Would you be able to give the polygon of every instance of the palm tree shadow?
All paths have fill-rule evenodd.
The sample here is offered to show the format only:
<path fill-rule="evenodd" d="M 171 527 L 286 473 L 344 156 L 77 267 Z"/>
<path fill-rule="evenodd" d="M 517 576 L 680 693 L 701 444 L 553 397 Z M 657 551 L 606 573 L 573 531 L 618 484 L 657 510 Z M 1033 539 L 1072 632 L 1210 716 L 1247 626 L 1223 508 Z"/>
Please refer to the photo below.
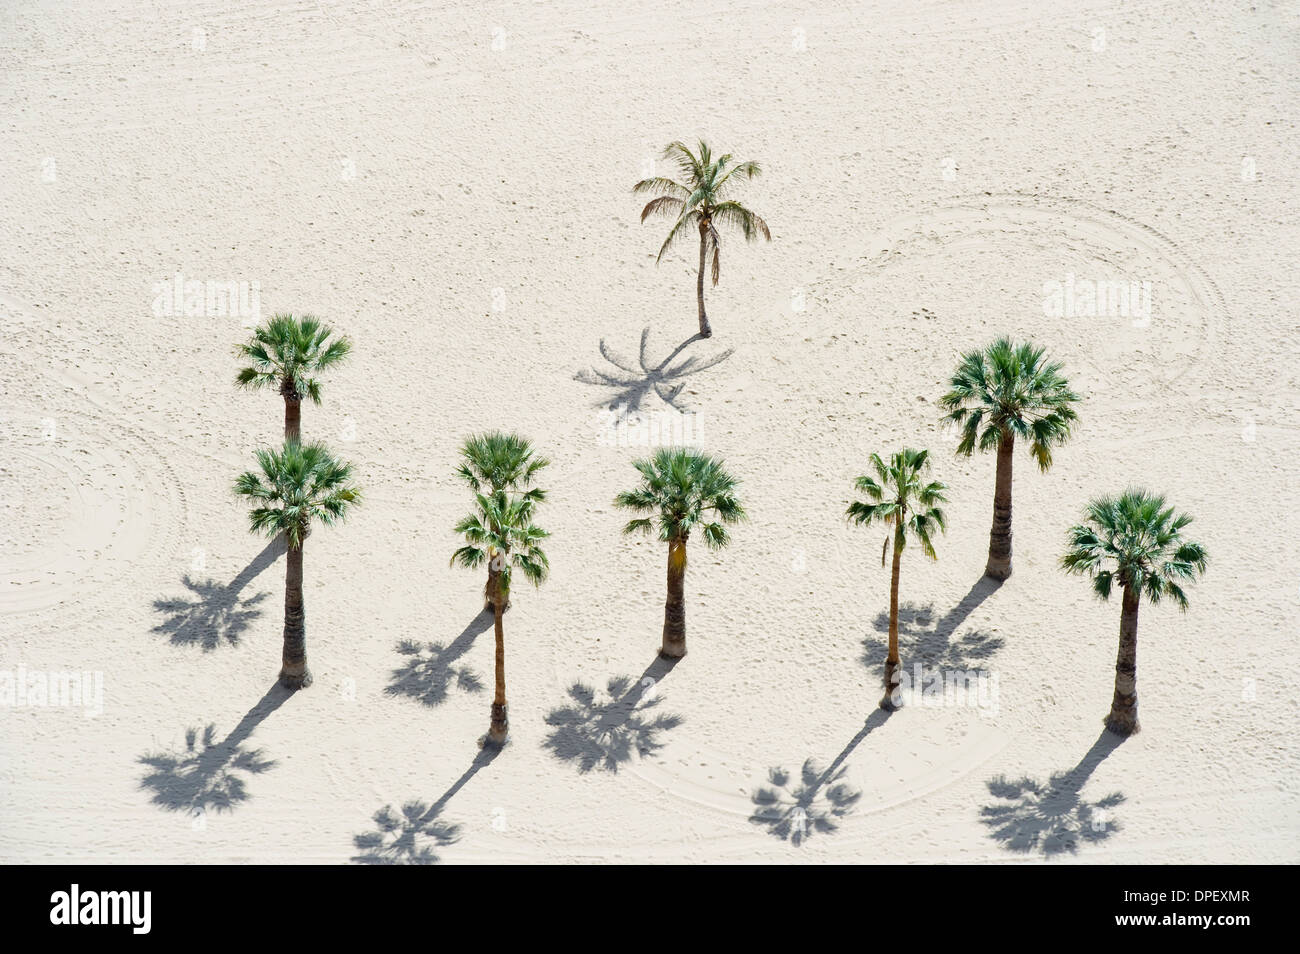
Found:
<path fill-rule="evenodd" d="M 409 865 L 438 863 L 440 858 L 435 849 L 454 844 L 460 837 L 460 825 L 447 822 L 440 817 L 450 799 L 480 770 L 492 762 L 500 750 L 497 746 L 483 746 L 464 774 L 438 799 L 431 804 L 416 800 L 405 803 L 398 811 L 388 804 L 374 814 L 375 830 L 354 836 L 354 846 L 360 853 L 351 859 L 354 863 L 372 865 Z"/>
<path fill-rule="evenodd" d="M 219 812 L 230 811 L 248 798 L 246 777 L 267 772 L 277 763 L 264 757 L 263 750 L 244 746 L 248 736 L 293 693 L 276 682 L 224 740 L 217 742 L 215 724 L 187 729 L 185 748 L 181 752 L 146 754 L 136 760 L 150 769 L 140 782 L 141 788 L 152 792 L 151 802 L 169 811 L 183 811 L 199 816 L 210 810 Z"/>
<path fill-rule="evenodd" d="M 921 606 L 911 603 L 900 605 L 898 615 L 901 650 L 917 657 L 917 661 L 938 667 L 963 670 L 971 668 L 974 662 L 989 658 L 1006 644 L 1003 638 L 981 630 L 969 630 L 954 640 L 954 635 L 970 614 L 1001 586 L 1001 582 L 983 576 L 955 606 L 936 622 L 934 605 Z M 889 612 L 883 610 L 873 621 L 873 627 L 880 636 L 869 635 L 863 639 L 862 663 L 870 669 L 883 671 L 888 646 Z"/>
<path fill-rule="evenodd" d="M 1052 774 L 1045 783 L 1026 777 L 1011 781 L 1000 775 L 987 783 L 990 792 L 998 801 L 980 808 L 981 822 L 991 829 L 990 836 L 1009 850 L 1023 854 L 1038 853 L 1048 856 L 1076 852 L 1080 842 L 1091 844 L 1103 841 L 1121 828 L 1120 824 L 1111 817 L 1111 809 L 1125 801 L 1123 793 L 1115 792 L 1095 801 L 1081 798 L 1081 789 L 1102 761 L 1125 740 L 1105 729 L 1101 734 L 1077 765 L 1067 772 Z"/>
<path fill-rule="evenodd" d="M 200 646 L 204 652 L 212 651 L 222 644 L 237 646 L 242 634 L 263 612 L 259 605 L 269 594 L 264 591 L 241 600 L 240 594 L 244 587 L 286 551 L 281 537 L 275 537 L 229 584 L 222 584 L 210 578 L 201 582 L 186 573 L 181 582 L 189 592 L 186 596 L 156 599 L 153 604 L 153 611 L 167 615 L 164 620 L 152 628 L 151 632 L 168 634 L 173 646 Z"/>
<path fill-rule="evenodd" d="M 861 793 L 842 780 L 848 769 L 842 764 L 865 737 L 888 720 L 890 712 L 878 708 L 869 715 L 862 728 L 848 743 L 825 770 L 819 769 L 817 762 L 811 757 L 805 760 L 796 782 L 791 771 L 778 767 L 770 768 L 767 780 L 770 785 L 757 788 L 751 796 L 755 808 L 749 822 L 766 827 L 769 833 L 780 840 L 800 846 L 815 832 L 830 834 L 838 829 L 838 821 L 850 812 L 861 797 Z"/>
<path fill-rule="evenodd" d="M 560 761 L 576 764 L 580 773 L 585 774 L 597 768 L 616 773 L 620 765 L 629 761 L 635 753 L 644 758 L 658 751 L 665 743 L 661 735 L 683 722 L 680 716 L 655 711 L 662 701 L 657 685 L 675 666 L 677 660 L 658 656 L 635 682 L 628 676 L 612 677 L 606 684 L 607 701 L 598 701 L 595 690 L 577 681 L 566 692 L 573 704 L 553 709 L 544 719 L 552 729 L 544 743 Z"/>
<path fill-rule="evenodd" d="M 674 367 L 669 365 L 692 342 L 703 339 L 697 334 L 685 340 L 657 365 L 652 365 L 648 355 L 649 325 L 642 330 L 638 358 L 635 364 L 612 351 L 602 338 L 599 345 L 600 353 L 614 370 L 585 369 L 575 374 L 575 379 L 583 383 L 617 389 L 616 395 L 609 401 L 597 402 L 596 407 L 608 406 L 612 410 L 625 409 L 628 414 L 638 413 L 652 391 L 665 403 L 678 410 L 683 410 L 677 400 L 686 383 L 680 379 L 716 366 L 726 360 L 735 352 L 732 348 L 706 359 L 690 357 Z"/>
<path fill-rule="evenodd" d="M 410 697 L 429 707 L 434 707 L 445 701 L 452 687 L 471 693 L 482 692 L 484 685 L 476 673 L 467 666 L 462 665 L 458 662 L 471 647 L 476 637 L 492 626 L 494 617 L 491 611 L 483 610 L 475 616 L 459 636 L 448 645 L 431 642 L 424 646 L 415 641 L 405 640 L 398 643 L 396 651 L 407 658 L 405 663 L 392 671 L 390 684 L 385 688 L 386 694 Z"/>

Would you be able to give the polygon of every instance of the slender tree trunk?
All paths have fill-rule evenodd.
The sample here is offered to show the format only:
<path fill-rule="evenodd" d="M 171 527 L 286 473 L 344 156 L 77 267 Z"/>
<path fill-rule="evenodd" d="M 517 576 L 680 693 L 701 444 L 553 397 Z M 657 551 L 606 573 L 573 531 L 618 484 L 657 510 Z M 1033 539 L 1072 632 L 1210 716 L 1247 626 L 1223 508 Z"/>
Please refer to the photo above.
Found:
<path fill-rule="evenodd" d="M 1004 433 L 998 447 L 993 521 L 991 530 L 988 560 L 986 567 L 986 575 L 995 580 L 1004 581 L 1012 574 L 1012 493 L 1014 434 Z"/>
<path fill-rule="evenodd" d="M 680 658 L 686 654 L 684 579 L 686 568 L 686 539 L 678 537 L 669 542 L 667 574 L 667 597 L 662 635 L 661 655 L 672 658 Z"/>
<path fill-rule="evenodd" d="M 1140 601 L 1140 592 L 1125 585 L 1123 599 L 1114 693 L 1111 710 L 1105 722 L 1106 728 L 1122 737 L 1139 733 L 1136 683 L 1138 614 Z"/>
<path fill-rule="evenodd" d="M 500 570 L 493 569 L 493 559 L 496 555 L 496 551 L 492 551 L 489 558 L 489 564 L 488 575 L 484 590 L 484 610 L 493 609 L 497 598 L 501 575 Z M 510 606 L 509 598 L 505 598 L 503 606 L 503 612 L 509 610 Z"/>
<path fill-rule="evenodd" d="M 284 429 L 284 437 L 286 441 L 300 441 L 301 395 L 292 387 L 292 381 L 287 381 L 282 383 L 280 390 L 285 402 Z"/>
<path fill-rule="evenodd" d="M 287 548 L 282 665 L 280 680 L 285 687 L 292 689 L 306 688 L 311 685 L 312 677 L 307 665 L 305 638 L 305 611 L 303 595 L 303 547 Z"/>
<path fill-rule="evenodd" d="M 890 606 L 888 648 L 884 680 L 884 694 L 880 702 L 880 708 L 893 711 L 901 705 L 901 697 L 899 693 L 901 664 L 898 639 L 898 600 L 901 558 L 901 549 L 895 537 L 893 554 L 890 599 Z"/>
<path fill-rule="evenodd" d="M 495 665 L 495 695 L 491 710 L 491 719 L 488 740 L 497 745 L 503 745 L 508 738 L 509 726 L 507 712 L 505 674 L 505 655 L 503 625 L 504 600 L 498 587 L 497 597 L 494 603 Z"/>
<path fill-rule="evenodd" d="M 697 289 L 699 328 L 699 336 L 706 338 L 711 337 L 711 328 L 706 314 L 704 293 L 706 264 L 708 245 L 708 236 L 707 225 L 702 222 L 700 232 L 700 249 L 699 266 L 697 278 Z"/>

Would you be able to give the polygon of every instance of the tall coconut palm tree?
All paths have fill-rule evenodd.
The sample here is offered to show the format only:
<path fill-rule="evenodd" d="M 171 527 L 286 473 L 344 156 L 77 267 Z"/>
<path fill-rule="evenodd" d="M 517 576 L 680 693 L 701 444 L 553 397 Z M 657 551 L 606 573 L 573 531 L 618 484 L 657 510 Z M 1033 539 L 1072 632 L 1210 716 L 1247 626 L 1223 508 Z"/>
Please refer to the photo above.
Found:
<path fill-rule="evenodd" d="M 305 614 L 303 591 L 303 546 L 315 522 L 332 527 L 361 502 L 361 492 L 352 482 L 352 465 L 336 460 L 323 444 L 300 445 L 297 441 L 286 441 L 281 450 L 265 449 L 255 452 L 259 472 L 245 472 L 236 480 L 235 492 L 253 505 L 249 514 L 251 531 L 273 537 L 282 534 L 286 543 L 286 576 L 281 683 L 289 689 L 307 688 L 313 680 L 307 664 Z"/>
<path fill-rule="evenodd" d="M 1028 442 L 1029 451 L 1044 473 L 1052 465 L 1052 448 L 1066 442 L 1077 415 L 1074 406 L 1079 400 L 1061 373 L 1061 364 L 1044 361 L 1044 350 L 1028 342 L 1016 343 L 1003 336 L 985 348 L 964 354 L 951 380 L 951 390 L 941 398 L 940 405 L 949 411 L 945 418 L 959 427 L 962 435 L 956 453 L 969 456 L 977 446 L 981 451 L 997 449 L 994 507 L 986 575 L 1001 582 L 1012 573 L 1012 482 L 1014 445 L 1018 437 Z"/>
<path fill-rule="evenodd" d="M 926 482 L 924 476 L 930 467 L 927 450 L 905 449 L 893 454 L 887 465 L 878 454 L 871 454 L 870 461 L 876 476 L 860 476 L 855 481 L 855 488 L 867 496 L 868 501 L 855 501 L 848 507 L 847 515 L 854 524 L 866 526 L 879 522 L 893 528 L 883 541 L 881 561 L 883 566 L 892 541 L 892 566 L 887 660 L 884 680 L 885 692 L 880 702 L 880 708 L 891 710 L 897 707 L 901 664 L 898 641 L 898 603 L 901 557 L 910 536 L 918 542 L 923 553 L 931 559 L 938 559 L 932 541 L 933 530 L 946 531 L 946 517 L 939 504 L 946 502 L 945 485 L 938 481 Z"/>
<path fill-rule="evenodd" d="M 1164 496 L 1133 488 L 1118 496 L 1093 499 L 1085 511 L 1086 522 L 1069 530 L 1069 548 L 1060 562 L 1067 572 L 1090 575 L 1096 595 L 1107 601 L 1116 582 L 1123 593 L 1113 702 L 1104 724 L 1111 731 L 1124 737 L 1139 732 L 1136 680 L 1138 614 L 1142 595 L 1154 605 L 1169 597 L 1185 612 L 1189 602 L 1182 586 L 1205 572 L 1208 557 L 1203 545 L 1184 539 L 1182 531 L 1193 519 L 1167 506 Z"/>
<path fill-rule="evenodd" d="M 755 178 L 761 171 L 757 162 L 749 161 L 736 163 L 730 154 L 714 157 L 708 145 L 701 140 L 695 153 L 682 143 L 675 140 L 666 147 L 662 158 L 674 161 L 680 173 L 680 181 L 663 177 L 654 177 L 638 181 L 633 188 L 634 193 L 656 195 L 641 212 L 641 223 L 654 214 L 674 217 L 674 223 L 657 256 L 657 263 L 668 249 L 694 229 L 698 232 L 700 243 L 697 287 L 699 335 L 706 338 L 712 334 L 706 313 L 704 297 L 704 275 L 712 251 L 711 269 L 712 285 L 717 286 L 720 275 L 718 224 L 738 227 L 747 241 L 755 241 L 759 235 L 770 241 L 771 237 L 768 225 L 761 217 L 729 196 L 739 180 Z"/>
<path fill-rule="evenodd" d="M 496 431 L 472 436 L 465 440 L 461 449 L 462 462 L 457 472 L 475 494 L 484 493 L 490 496 L 502 491 L 512 492 L 521 491 L 524 498 L 540 504 L 545 498 L 547 491 L 531 486 L 536 474 L 550 463 L 548 459 L 537 455 L 531 442 L 517 434 Z M 494 569 L 493 553 L 488 553 L 488 576 L 484 591 L 484 609 L 493 608 L 499 577 L 498 571 Z M 509 609 L 508 599 L 503 608 Z"/>
<path fill-rule="evenodd" d="M 636 461 L 634 465 L 644 479 L 637 489 L 619 493 L 614 502 L 616 506 L 651 515 L 630 520 L 624 527 L 624 533 L 647 532 L 657 525 L 658 538 L 668 544 L 667 593 L 661 651 L 665 657 L 678 658 L 686 655 L 684 581 L 687 563 L 686 546 L 692 531 L 698 527 L 707 547 L 717 550 L 730 543 L 730 535 L 725 525 L 738 523 L 747 516 L 736 494 L 737 482 L 724 468 L 723 462 L 693 450 L 682 448 L 661 448 L 650 458 Z"/>
<path fill-rule="evenodd" d="M 236 385 L 254 390 L 277 389 L 285 401 L 284 440 L 300 440 L 301 401 L 306 395 L 318 406 L 321 402 L 321 385 L 315 375 L 339 363 L 350 353 L 351 343 L 346 337 L 334 336 L 332 329 L 310 316 L 298 318 L 288 314 L 278 314 L 254 331 L 249 342 L 237 346 L 236 354 L 251 363 L 238 371 Z"/>
<path fill-rule="evenodd" d="M 467 541 L 452 555 L 451 564 L 475 569 L 488 561 L 498 578 L 493 601 L 495 641 L 495 692 L 487 741 L 498 745 L 505 744 L 509 732 L 505 680 L 505 659 L 503 615 L 509 596 L 513 572 L 517 569 L 536 586 L 544 580 L 549 568 L 548 560 L 540 545 L 549 534 L 532 523 L 537 498 L 499 490 L 490 494 L 476 493 L 476 510 L 461 520 L 453 529 Z"/>

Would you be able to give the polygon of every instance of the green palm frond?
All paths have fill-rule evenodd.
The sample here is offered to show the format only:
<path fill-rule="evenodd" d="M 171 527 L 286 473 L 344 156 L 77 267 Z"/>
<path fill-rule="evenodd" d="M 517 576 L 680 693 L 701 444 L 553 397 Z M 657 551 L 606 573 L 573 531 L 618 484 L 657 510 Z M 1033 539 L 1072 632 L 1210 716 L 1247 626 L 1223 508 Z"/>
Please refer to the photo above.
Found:
<path fill-rule="evenodd" d="M 734 162 L 731 153 L 715 157 L 707 144 L 701 141 L 694 151 L 682 142 L 676 141 L 666 147 L 662 157 L 675 164 L 679 179 L 652 177 L 638 181 L 633 187 L 634 194 L 646 194 L 654 196 L 641 212 L 641 221 L 656 215 L 675 216 L 675 220 L 655 259 L 657 263 L 670 248 L 697 229 L 702 231 L 707 255 L 711 254 L 712 284 L 717 285 L 720 275 L 720 237 L 714 223 L 737 228 L 749 242 L 761 238 L 771 241 L 771 229 L 762 217 L 726 195 L 738 182 L 751 180 L 761 173 L 760 165 L 755 161 Z"/>
<path fill-rule="evenodd" d="M 546 495 L 540 489 L 519 493 L 521 481 L 528 480 L 548 461 L 530 456 L 534 453 L 531 445 L 516 436 L 498 434 L 472 438 L 466 442 L 465 467 L 472 478 L 472 485 L 489 484 L 494 478 L 505 483 L 495 490 L 484 487 L 475 493 L 475 511 L 460 519 L 453 531 L 464 538 L 466 544 L 453 552 L 450 564 L 474 569 L 498 557 L 503 557 L 500 579 L 501 594 L 508 595 L 513 571 L 517 569 L 536 586 L 545 581 L 550 563 L 540 545 L 550 534 L 531 522 L 537 505 Z M 493 462 L 502 466 L 498 469 L 477 466 Z M 495 456 L 482 453 L 494 446 L 499 453 Z M 530 470 L 529 460 L 538 465 Z"/>
<path fill-rule="evenodd" d="M 1168 597 L 1183 610 L 1189 604 L 1183 585 L 1206 573 L 1207 559 L 1206 549 L 1198 543 L 1183 539 L 1182 531 L 1192 521 L 1190 516 L 1176 513 L 1163 496 L 1139 489 L 1131 489 L 1118 496 L 1096 498 L 1085 508 L 1085 522 L 1069 529 L 1068 546 L 1059 563 L 1066 572 L 1092 576 L 1094 593 L 1108 600 L 1114 581 L 1155 604 Z"/>
<path fill-rule="evenodd" d="M 946 515 L 939 505 L 946 502 L 946 485 L 936 481 L 924 482 L 922 478 L 930 468 L 928 451 L 905 448 L 893 454 L 888 462 L 874 452 L 869 459 L 876 476 L 860 476 L 854 480 L 854 488 L 867 496 L 868 501 L 852 501 L 845 512 L 849 520 L 858 526 L 884 525 L 892 529 L 882 545 L 882 566 L 892 541 L 900 551 L 905 548 L 908 539 L 915 539 L 926 556 L 937 559 L 933 538 L 935 531 L 946 532 Z"/>
<path fill-rule="evenodd" d="M 314 375 L 341 362 L 351 353 L 351 342 L 345 337 L 335 335 L 331 328 L 312 316 L 295 317 L 289 314 L 277 314 L 253 331 L 250 340 L 236 347 L 236 355 L 249 362 L 236 374 L 236 385 L 251 389 L 274 388 L 310 398 L 315 403 L 320 404 L 320 384 Z"/>
<path fill-rule="evenodd" d="M 1043 349 L 1030 342 L 1017 343 L 1003 336 L 983 349 L 962 354 L 948 391 L 939 401 L 945 412 L 944 420 L 956 426 L 960 434 L 957 453 L 966 457 L 976 449 L 987 451 L 997 448 L 1005 435 L 1027 441 L 1029 450 L 1041 470 L 1046 471 L 1052 465 L 1052 449 L 1068 441 L 1077 415 L 1078 395 L 1071 390 L 1059 363 L 1046 361 Z"/>
<path fill-rule="evenodd" d="M 707 545 L 714 549 L 725 546 L 731 541 L 724 525 L 735 524 L 748 518 L 736 492 L 738 483 L 726 470 L 722 461 L 688 448 L 660 448 L 651 457 L 635 461 L 634 465 L 642 478 L 642 484 L 635 489 L 619 493 L 614 500 L 615 506 L 648 515 L 630 521 L 624 528 L 625 533 L 646 532 L 657 527 L 660 540 L 687 539 L 694 528 L 699 525 Z"/>
<path fill-rule="evenodd" d="M 258 470 L 241 473 L 235 481 L 234 492 L 257 505 L 250 510 L 250 530 L 273 537 L 283 532 L 289 547 L 301 547 L 314 522 L 330 527 L 345 519 L 353 507 L 362 503 L 361 491 L 352 483 L 352 465 L 337 460 L 324 445 L 317 443 L 303 445 L 295 441 L 286 441 L 281 449 L 261 449 L 254 454 Z"/>

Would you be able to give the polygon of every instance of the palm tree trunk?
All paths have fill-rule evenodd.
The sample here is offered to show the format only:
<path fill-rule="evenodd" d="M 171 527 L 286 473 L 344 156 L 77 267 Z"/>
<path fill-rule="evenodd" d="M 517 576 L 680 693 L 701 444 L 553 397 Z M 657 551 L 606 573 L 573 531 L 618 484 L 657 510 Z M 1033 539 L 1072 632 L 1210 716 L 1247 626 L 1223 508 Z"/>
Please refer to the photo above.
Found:
<path fill-rule="evenodd" d="M 986 575 L 995 580 L 1004 581 L 1012 574 L 1012 493 L 1014 434 L 1004 433 L 998 447 L 993 521 L 991 530 Z"/>
<path fill-rule="evenodd" d="M 672 658 L 681 658 L 686 654 L 685 625 L 684 578 L 686 567 L 686 540 L 680 537 L 671 540 L 669 544 L 667 574 L 667 597 L 662 635 L 661 655 Z"/>
<path fill-rule="evenodd" d="M 497 555 L 494 549 L 489 555 L 489 565 L 487 581 L 484 590 L 484 610 L 494 608 L 498 594 L 500 583 L 501 571 L 492 569 L 492 559 Z M 510 604 L 508 598 L 504 600 L 503 611 L 508 611 Z"/>
<path fill-rule="evenodd" d="M 306 688 L 311 685 L 312 677 L 307 665 L 305 638 L 305 611 L 303 595 L 303 550 L 301 546 L 287 548 L 285 600 L 281 684 L 290 689 Z"/>
<path fill-rule="evenodd" d="M 286 441 L 300 441 L 300 431 L 301 397 L 292 391 L 287 393 L 282 390 L 285 403 L 284 428 L 284 437 Z"/>
<path fill-rule="evenodd" d="M 494 616 L 495 650 L 495 695 L 491 710 L 491 719 L 488 740 L 494 744 L 501 745 L 507 741 L 509 728 L 507 713 L 505 681 L 505 656 L 503 626 L 503 601 L 499 589 L 493 606 Z"/>
<path fill-rule="evenodd" d="M 1140 601 L 1140 591 L 1125 585 L 1123 599 L 1114 693 L 1111 710 L 1105 722 L 1106 728 L 1122 737 L 1132 735 L 1141 730 L 1138 720 L 1136 683 L 1138 613 Z"/>
<path fill-rule="evenodd" d="M 885 692 L 880 702 L 880 708 L 891 711 L 898 708 L 901 703 L 899 688 L 901 664 L 898 640 L 898 600 L 901 558 L 901 547 L 896 536 L 894 545 L 892 566 L 888 644 L 884 681 Z"/>
<path fill-rule="evenodd" d="M 706 264 L 708 244 L 707 226 L 702 222 L 700 232 L 700 249 L 699 266 L 697 278 L 697 289 L 699 328 L 699 336 L 706 338 L 711 337 L 711 328 L 706 314 L 704 297 Z"/>

